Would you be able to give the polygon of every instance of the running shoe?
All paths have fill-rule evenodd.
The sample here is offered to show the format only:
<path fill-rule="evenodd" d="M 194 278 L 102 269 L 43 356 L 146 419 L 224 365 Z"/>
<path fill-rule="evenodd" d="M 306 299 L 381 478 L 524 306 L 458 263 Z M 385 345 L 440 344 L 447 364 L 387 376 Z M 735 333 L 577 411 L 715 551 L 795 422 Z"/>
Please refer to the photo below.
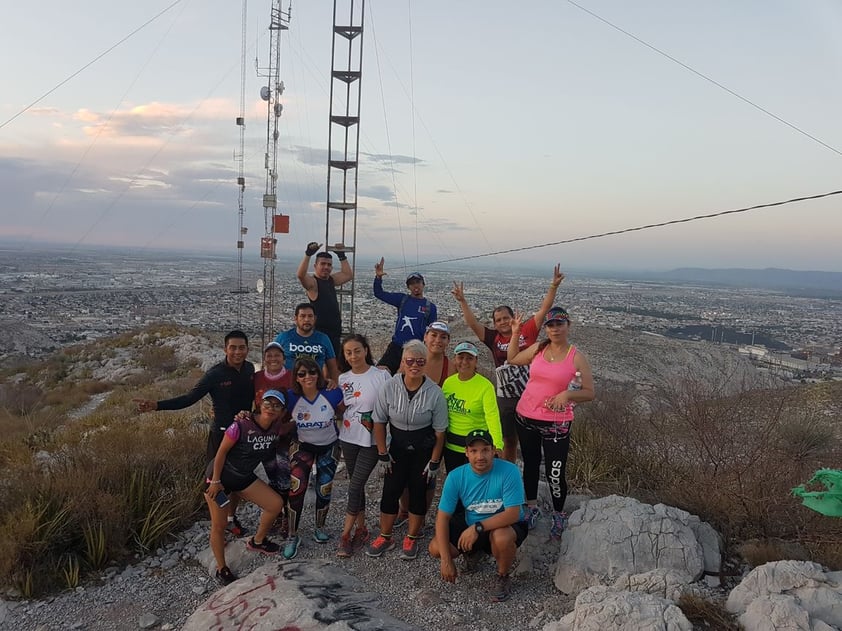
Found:
<path fill-rule="evenodd" d="M 256 543 L 253 537 L 246 542 L 247 549 L 269 555 L 277 554 L 280 550 L 280 546 L 266 537 L 260 544 Z"/>
<path fill-rule="evenodd" d="M 384 552 L 394 549 L 396 544 L 391 536 L 385 537 L 381 534 L 367 547 L 366 552 L 367 556 L 376 558 L 382 556 Z"/>
<path fill-rule="evenodd" d="M 409 515 L 408 511 L 399 510 L 394 525 L 395 528 L 399 528 L 404 526 L 408 523 Z"/>
<path fill-rule="evenodd" d="M 407 560 L 407 561 L 416 559 L 418 554 L 418 543 L 416 538 L 407 536 L 403 538 L 402 547 L 399 557 L 403 560 Z"/>
<path fill-rule="evenodd" d="M 337 549 L 337 557 L 343 558 L 347 558 L 352 556 L 355 550 L 352 538 L 348 535 L 342 535 Z"/>
<path fill-rule="evenodd" d="M 224 566 L 216 571 L 216 577 L 222 585 L 228 585 L 237 580 L 238 577 L 234 575 L 228 567 Z"/>
<path fill-rule="evenodd" d="M 330 536 L 321 528 L 316 528 L 313 533 L 313 539 L 318 543 L 322 544 L 326 543 L 330 540 Z"/>
<path fill-rule="evenodd" d="M 479 568 L 482 558 L 483 552 L 479 550 L 473 550 L 470 552 L 462 554 L 463 560 L 463 565 L 462 574 L 474 574 Z"/>
<path fill-rule="evenodd" d="M 533 530 L 536 527 L 537 521 L 541 516 L 541 512 L 539 508 L 535 505 L 531 506 L 526 506 L 526 519 L 529 530 Z"/>
<path fill-rule="evenodd" d="M 365 527 L 360 528 L 358 527 L 354 533 L 352 540 L 352 544 L 354 551 L 361 549 L 367 544 L 370 539 L 370 534 L 369 530 Z"/>
<path fill-rule="evenodd" d="M 286 540 L 285 545 L 283 551 L 283 557 L 287 560 L 293 559 L 297 555 L 300 539 L 298 535 L 292 535 Z"/>
<path fill-rule="evenodd" d="M 235 537 L 242 537 L 248 534 L 246 528 L 242 526 L 238 519 L 236 515 L 228 519 L 226 529 L 229 532 Z"/>
<path fill-rule="evenodd" d="M 494 602 L 502 602 L 508 600 L 511 595 L 511 581 L 510 576 L 506 575 L 505 576 L 497 574 L 494 584 L 491 591 L 491 600 Z"/>
<path fill-rule="evenodd" d="M 562 512 L 553 511 L 552 516 L 552 525 L 550 529 L 550 539 L 555 540 L 560 540 L 568 522 L 568 517 L 566 513 L 562 511 Z"/>

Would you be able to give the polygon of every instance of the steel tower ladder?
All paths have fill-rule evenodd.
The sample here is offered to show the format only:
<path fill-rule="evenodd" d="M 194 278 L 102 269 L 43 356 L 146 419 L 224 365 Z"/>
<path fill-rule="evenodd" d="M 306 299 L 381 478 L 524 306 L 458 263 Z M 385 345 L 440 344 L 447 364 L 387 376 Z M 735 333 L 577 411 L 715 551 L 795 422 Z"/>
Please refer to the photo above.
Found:
<path fill-rule="evenodd" d="M 327 251 L 336 251 L 341 248 L 347 252 L 352 270 L 356 273 L 356 257 L 357 199 L 359 151 L 359 133 L 365 0 L 334 0 L 331 71 L 325 242 Z M 354 293 L 356 278 L 336 289 L 344 333 L 354 333 Z"/>

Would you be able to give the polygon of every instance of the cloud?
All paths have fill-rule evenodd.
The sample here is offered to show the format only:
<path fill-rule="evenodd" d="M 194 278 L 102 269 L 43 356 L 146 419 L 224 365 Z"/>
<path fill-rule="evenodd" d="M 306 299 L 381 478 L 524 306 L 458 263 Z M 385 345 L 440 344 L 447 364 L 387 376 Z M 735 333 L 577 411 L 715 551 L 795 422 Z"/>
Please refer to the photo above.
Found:
<path fill-rule="evenodd" d="M 425 161 L 416 157 L 397 154 L 377 154 L 361 152 L 361 154 L 373 162 L 380 162 L 390 164 L 424 164 Z"/>

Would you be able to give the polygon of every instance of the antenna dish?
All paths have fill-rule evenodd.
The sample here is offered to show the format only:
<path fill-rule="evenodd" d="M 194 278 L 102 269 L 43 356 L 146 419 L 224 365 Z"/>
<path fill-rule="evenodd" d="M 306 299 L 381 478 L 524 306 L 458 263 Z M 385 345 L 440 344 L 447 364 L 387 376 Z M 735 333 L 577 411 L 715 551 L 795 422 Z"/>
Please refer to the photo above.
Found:
<path fill-rule="evenodd" d="M 264 282 L 262 278 L 257 280 L 256 285 L 256 289 L 257 293 L 262 294 L 264 290 Z"/>
<path fill-rule="evenodd" d="M 267 86 L 262 86 L 260 90 L 260 93 L 261 99 L 265 101 L 269 101 L 271 93 L 269 87 Z"/>

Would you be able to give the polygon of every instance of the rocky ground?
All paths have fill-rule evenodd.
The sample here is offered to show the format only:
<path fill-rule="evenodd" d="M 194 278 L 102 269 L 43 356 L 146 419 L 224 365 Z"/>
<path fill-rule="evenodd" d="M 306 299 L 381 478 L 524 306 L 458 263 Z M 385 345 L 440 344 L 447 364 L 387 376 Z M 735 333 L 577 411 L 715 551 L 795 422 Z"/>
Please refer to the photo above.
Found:
<path fill-rule="evenodd" d="M 456 584 L 446 584 L 439 578 L 439 564 L 424 553 L 411 562 L 399 560 L 396 549 L 375 560 L 360 552 L 347 560 L 336 558 L 336 538 L 322 546 L 311 540 L 313 513 L 311 497 L 301 527 L 302 542 L 297 559 L 327 559 L 362 581 L 367 589 L 381 595 L 383 609 L 395 617 L 424 629 L 443 631 L 486 631 L 541 627 L 547 620 L 556 619 L 573 607 L 573 599 L 560 594 L 553 585 L 554 561 L 558 554 L 559 543 L 549 541 L 546 519 L 533 531 L 522 548 L 511 600 L 505 603 L 491 603 L 487 595 L 495 573 L 492 559 L 488 558 L 479 573 L 458 578 Z M 112 567 L 75 590 L 36 600 L 0 603 L 0 628 L 18 631 L 65 629 L 85 631 L 113 631 L 127 629 L 179 629 L 185 621 L 219 586 L 197 559 L 207 548 L 208 522 L 200 521 L 149 557 L 124 568 Z M 338 474 L 327 526 L 334 536 L 340 531 L 346 497 L 347 480 L 344 471 Z M 368 512 L 370 529 L 375 530 L 380 481 L 372 479 L 369 483 Z M 277 563 L 279 559 L 248 552 L 242 576 L 267 562 Z M 255 507 L 248 505 L 239 509 L 245 525 L 253 530 L 259 514 Z M 428 526 L 426 541 L 433 532 Z M 427 524 L 434 523 L 431 513 Z M 571 509 L 577 498 L 571 498 Z"/>

